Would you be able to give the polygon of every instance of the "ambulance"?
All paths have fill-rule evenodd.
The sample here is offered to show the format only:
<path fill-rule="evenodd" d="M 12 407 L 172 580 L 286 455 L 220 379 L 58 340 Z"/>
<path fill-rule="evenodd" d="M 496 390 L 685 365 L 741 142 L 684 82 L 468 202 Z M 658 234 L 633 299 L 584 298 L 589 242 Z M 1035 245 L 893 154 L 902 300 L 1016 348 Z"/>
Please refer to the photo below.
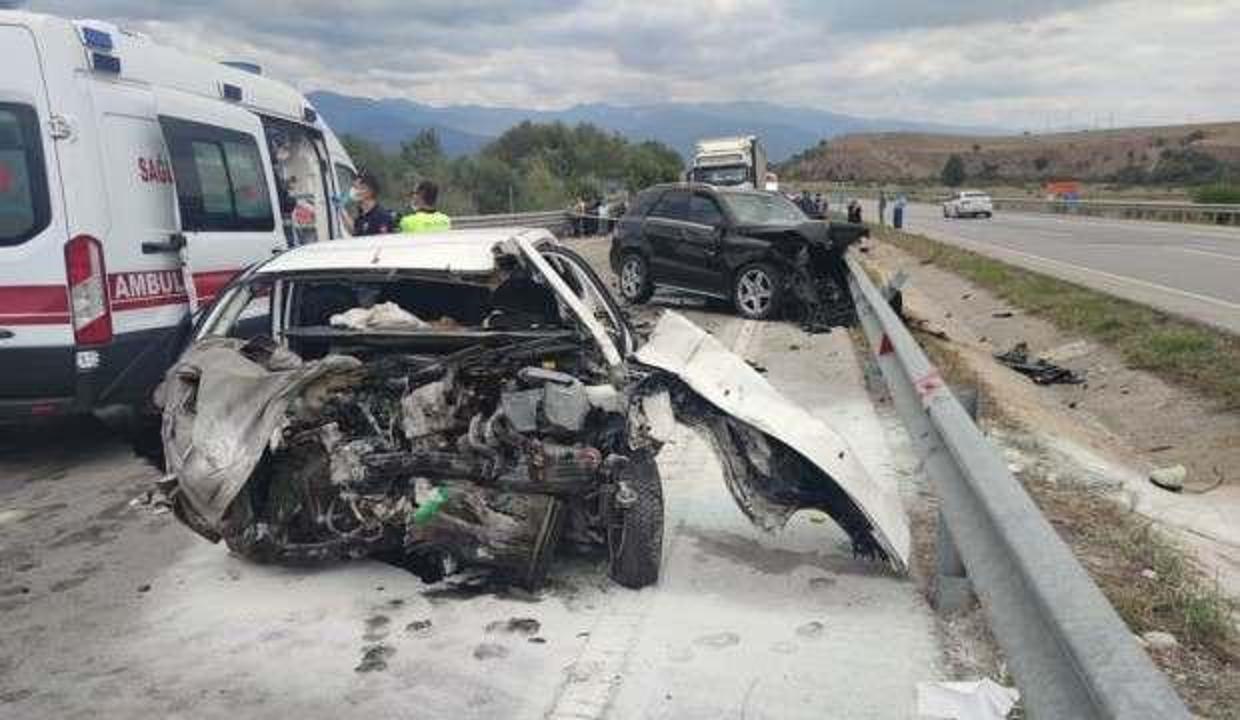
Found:
<path fill-rule="evenodd" d="M 218 63 L 189 56 L 109 23 L 0 10 L 0 422 L 141 406 L 180 348 L 192 316 L 244 268 L 295 245 L 347 235 L 339 200 L 356 173 L 346 151 L 304 96 L 246 63 Z"/>

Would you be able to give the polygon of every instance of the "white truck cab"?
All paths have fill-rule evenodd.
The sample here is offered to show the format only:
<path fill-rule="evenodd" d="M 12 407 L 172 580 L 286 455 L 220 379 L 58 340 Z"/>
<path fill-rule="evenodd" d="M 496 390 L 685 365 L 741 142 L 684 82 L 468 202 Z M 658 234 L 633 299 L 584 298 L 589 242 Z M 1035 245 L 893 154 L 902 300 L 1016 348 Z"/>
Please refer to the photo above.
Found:
<path fill-rule="evenodd" d="M 766 188 L 768 178 L 766 154 L 759 138 L 755 136 L 741 136 L 706 139 L 701 140 L 696 143 L 692 166 L 687 174 L 687 180 L 718 186 L 740 187 L 761 190 Z"/>
<path fill-rule="evenodd" d="M 46 15 L 0 10 L 0 206 L 0 421 L 91 411 L 112 405 L 142 405 L 178 350 L 190 316 L 244 268 L 288 247 L 346 235 L 337 199 L 355 172 L 347 154 L 307 100 L 293 88 L 245 68 L 203 60 L 157 45 L 146 37 L 96 20 L 73 21 Z"/>

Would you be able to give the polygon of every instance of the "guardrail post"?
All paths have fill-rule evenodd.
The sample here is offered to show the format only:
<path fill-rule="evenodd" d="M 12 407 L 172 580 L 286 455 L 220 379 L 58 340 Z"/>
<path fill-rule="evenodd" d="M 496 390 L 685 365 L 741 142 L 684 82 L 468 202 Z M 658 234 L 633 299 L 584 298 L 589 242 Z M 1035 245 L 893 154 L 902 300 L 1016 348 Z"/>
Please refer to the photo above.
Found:
<path fill-rule="evenodd" d="M 963 561 L 952 538 L 945 518 L 940 510 L 937 517 L 936 542 L 936 575 L 934 581 L 932 600 L 935 608 L 941 613 L 950 614 L 963 610 L 971 604 L 973 596 L 972 590 Z"/>

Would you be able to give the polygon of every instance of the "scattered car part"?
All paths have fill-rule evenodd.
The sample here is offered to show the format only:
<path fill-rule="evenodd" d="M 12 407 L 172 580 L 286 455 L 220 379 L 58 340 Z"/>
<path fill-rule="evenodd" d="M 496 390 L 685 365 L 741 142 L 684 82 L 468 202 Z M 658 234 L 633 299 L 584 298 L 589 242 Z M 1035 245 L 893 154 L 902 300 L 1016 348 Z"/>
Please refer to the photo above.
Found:
<path fill-rule="evenodd" d="M 1079 384 L 1086 381 L 1081 374 L 1050 362 L 1044 358 L 1030 359 L 1028 344 L 1022 341 L 1017 343 L 1008 351 L 993 355 L 997 360 L 1006 366 L 1030 378 L 1036 383 L 1041 385 L 1058 384 Z"/>

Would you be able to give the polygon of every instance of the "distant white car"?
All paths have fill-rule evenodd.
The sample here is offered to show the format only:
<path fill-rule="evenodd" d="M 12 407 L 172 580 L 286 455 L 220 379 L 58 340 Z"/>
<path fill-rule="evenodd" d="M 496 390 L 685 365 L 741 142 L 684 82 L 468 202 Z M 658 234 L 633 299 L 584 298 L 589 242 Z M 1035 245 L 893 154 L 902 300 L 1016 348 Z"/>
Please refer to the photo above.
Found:
<path fill-rule="evenodd" d="M 992 198 L 985 192 L 967 190 L 958 192 L 952 197 L 943 203 L 942 208 L 944 218 L 981 217 L 991 218 L 993 214 Z"/>

